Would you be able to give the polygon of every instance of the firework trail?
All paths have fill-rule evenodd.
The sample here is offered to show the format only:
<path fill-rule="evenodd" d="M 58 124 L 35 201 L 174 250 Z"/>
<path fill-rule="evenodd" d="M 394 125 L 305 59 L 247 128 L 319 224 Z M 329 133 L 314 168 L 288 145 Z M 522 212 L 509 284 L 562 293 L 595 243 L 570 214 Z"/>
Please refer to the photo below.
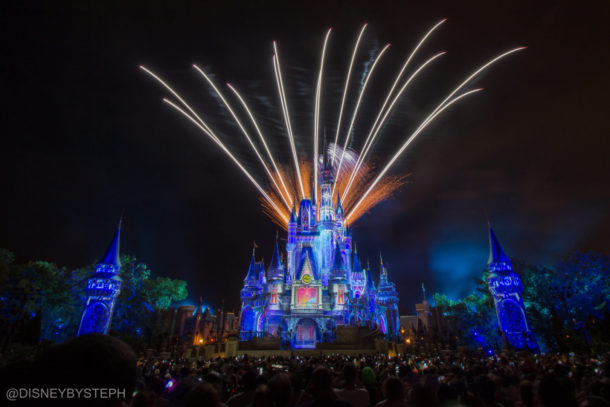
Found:
<path fill-rule="evenodd" d="M 415 139 L 448 108 L 482 89 L 463 90 L 471 81 L 496 62 L 524 48 L 516 48 L 500 54 L 475 70 L 442 100 L 407 138 L 382 168 L 378 172 L 375 164 L 366 158 L 397 103 L 408 87 L 428 65 L 446 52 L 437 53 L 425 61 L 403 82 L 403 78 L 412 59 L 431 34 L 447 20 L 443 19 L 426 32 L 409 55 L 394 80 L 359 152 L 347 147 L 352 136 L 356 132 L 354 128 L 369 81 L 389 44 L 380 50 L 365 73 L 343 142 L 341 140 L 341 127 L 349 85 L 360 43 L 367 25 L 363 25 L 355 42 L 348 68 L 340 105 L 334 140 L 320 154 L 319 143 L 321 101 L 324 92 L 323 77 L 327 47 L 331 30 L 327 31 L 321 50 L 320 64 L 316 82 L 313 118 L 313 156 L 308 158 L 298 154 L 279 55 L 277 43 L 273 41 L 273 70 L 286 133 L 291 151 L 293 164 L 278 162 L 274 157 L 254 115 L 243 97 L 232 85 L 226 84 L 237 99 L 250 120 L 252 126 L 246 126 L 218 87 L 200 67 L 193 66 L 218 96 L 247 140 L 267 176 L 267 186 L 263 186 L 223 141 L 221 135 L 213 130 L 205 120 L 169 85 L 159 76 L 143 66 L 139 67 L 162 85 L 177 101 L 163 100 L 191 122 L 225 152 L 233 163 L 243 172 L 260 194 L 260 200 L 264 213 L 279 226 L 286 229 L 291 210 L 301 199 L 308 198 L 316 199 L 319 193 L 318 180 L 318 166 L 330 164 L 335 182 L 332 194 L 333 203 L 340 196 L 345 215 L 345 221 L 352 224 L 383 200 L 387 199 L 406 183 L 409 175 L 387 175 L 389 170 Z M 254 128 L 266 154 L 266 159 L 259 151 L 247 127 Z M 311 186 L 311 194 L 307 195 L 304 182 Z"/>
<path fill-rule="evenodd" d="M 368 24 L 364 24 L 360 31 L 354 47 L 347 73 L 344 90 L 343 94 L 337 122 L 337 128 L 334 143 L 335 147 L 338 142 L 338 138 L 340 131 L 346 97 L 348 90 L 349 85 L 352 71 L 355 59 L 361 39 Z M 335 153 L 335 149 L 333 149 L 333 155 L 332 153 L 331 163 L 334 164 Z"/>

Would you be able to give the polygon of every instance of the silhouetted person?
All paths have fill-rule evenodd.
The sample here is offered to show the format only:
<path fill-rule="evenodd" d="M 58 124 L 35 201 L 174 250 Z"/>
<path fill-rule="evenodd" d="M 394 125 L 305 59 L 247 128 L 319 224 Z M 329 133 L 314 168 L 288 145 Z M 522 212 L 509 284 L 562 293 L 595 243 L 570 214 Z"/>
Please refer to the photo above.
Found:
<path fill-rule="evenodd" d="M 365 387 L 369 394 L 369 400 L 371 405 L 376 405 L 378 398 L 378 387 L 377 382 L 376 375 L 374 371 L 371 367 L 367 366 L 362 369 L 361 374 L 362 382 L 364 383 Z"/>
<path fill-rule="evenodd" d="M 542 406 L 547 407 L 553 407 L 557 406 L 568 407 L 576 407 L 577 405 L 576 401 L 570 387 L 563 383 L 557 378 L 549 375 L 542 378 L 539 387 L 539 396 Z"/>
<path fill-rule="evenodd" d="M 185 407 L 219 407 L 225 405 L 220 403 L 219 397 L 215 387 L 208 383 L 202 383 L 197 386 L 190 392 L 186 402 Z"/>
<path fill-rule="evenodd" d="M 404 387 L 403 383 L 399 378 L 395 376 L 391 376 L 384 381 L 383 386 L 383 392 L 385 399 L 377 404 L 378 407 L 401 407 L 405 406 L 404 393 Z"/>
<path fill-rule="evenodd" d="M 530 381 L 525 380 L 520 383 L 519 391 L 520 397 L 518 407 L 534 407 L 534 395 L 533 386 Z"/>
<path fill-rule="evenodd" d="M 363 388 L 356 388 L 356 382 L 358 370 L 353 363 L 347 363 L 343 369 L 343 374 L 345 382 L 343 389 L 336 389 L 335 392 L 339 398 L 347 401 L 354 407 L 368 407 L 370 404 L 369 395 L 367 390 Z"/>
<path fill-rule="evenodd" d="M 242 376 L 240 383 L 243 390 L 229 398 L 226 404 L 230 407 L 244 407 L 250 404 L 252 401 L 256 387 L 256 374 L 253 370 L 249 370 Z"/>
<path fill-rule="evenodd" d="M 254 393 L 252 402 L 251 407 L 273 407 L 272 397 L 269 388 L 266 384 L 263 384 L 258 386 Z"/>
<path fill-rule="evenodd" d="M 116 389 L 119 393 L 116 397 L 108 398 L 74 398 L 40 399 L 38 405 L 55 406 L 122 406 L 130 402 L 135 386 L 137 378 L 136 357 L 132 349 L 124 342 L 111 336 L 98 334 L 87 334 L 50 348 L 34 363 L 33 385 L 41 388 Z"/>
<path fill-rule="evenodd" d="M 444 383 L 438 387 L 436 392 L 439 405 L 443 406 L 444 405 L 452 405 L 457 403 L 458 397 L 456 390 L 448 384 Z"/>
<path fill-rule="evenodd" d="M 276 407 L 286 407 L 290 406 L 292 399 L 292 388 L 289 376 L 285 372 L 276 373 L 270 380 L 268 384 L 271 392 L 272 399 Z"/>
<path fill-rule="evenodd" d="M 409 391 L 409 403 L 410 407 L 434 407 L 437 405 L 435 397 L 433 390 L 427 387 L 420 385 L 416 385 Z"/>
<path fill-rule="evenodd" d="M 302 405 L 309 407 L 345 407 L 352 406 L 347 402 L 337 398 L 332 389 L 332 383 L 333 379 L 329 370 L 325 367 L 318 367 L 313 371 L 311 379 L 312 390 L 314 398 L 314 400 Z"/>

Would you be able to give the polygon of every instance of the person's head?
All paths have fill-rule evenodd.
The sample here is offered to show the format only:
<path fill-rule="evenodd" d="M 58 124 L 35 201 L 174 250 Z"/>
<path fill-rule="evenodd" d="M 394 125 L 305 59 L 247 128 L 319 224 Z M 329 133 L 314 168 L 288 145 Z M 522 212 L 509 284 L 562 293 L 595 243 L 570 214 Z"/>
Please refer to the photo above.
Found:
<path fill-rule="evenodd" d="M 218 372 L 214 371 L 209 373 L 205 376 L 204 380 L 212 385 L 215 389 L 221 401 L 222 401 L 224 394 L 224 385 L 222 376 L 218 373 Z"/>
<path fill-rule="evenodd" d="M 312 374 L 311 381 L 313 388 L 316 397 L 320 397 L 328 395 L 331 391 L 332 383 L 332 376 L 330 372 L 326 367 L 320 366 L 314 370 Z"/>
<path fill-rule="evenodd" d="M 190 367 L 186 366 L 182 366 L 180 370 L 180 375 L 181 377 L 185 377 L 189 376 L 192 372 Z"/>
<path fill-rule="evenodd" d="M 436 406 L 436 401 L 435 396 L 433 390 L 429 388 L 422 385 L 416 385 L 409 391 L 409 402 L 412 407 L 432 407 Z"/>
<path fill-rule="evenodd" d="M 97 388 L 116 389 L 117 397 L 107 398 L 88 399 L 86 404 L 94 406 L 113 406 L 130 401 L 135 387 L 137 376 L 136 356 L 132 349 L 125 343 L 118 339 L 108 335 L 94 334 L 87 334 L 53 347 L 39 357 L 34 366 L 34 382 L 36 386 L 52 388 Z M 45 404 L 50 405 L 59 401 L 61 405 L 82 405 L 82 400 L 76 399 L 51 399 Z"/>
<path fill-rule="evenodd" d="M 188 395 L 185 407 L 200 407 L 204 406 L 209 407 L 214 407 L 218 406 L 220 402 L 218 394 L 215 388 L 211 384 L 203 382 L 205 383 L 201 383 L 192 389 Z"/>
<path fill-rule="evenodd" d="M 356 366 L 352 363 L 347 363 L 343 368 L 343 374 L 346 384 L 348 384 L 352 385 L 356 382 L 357 374 L 357 370 Z"/>
<path fill-rule="evenodd" d="M 522 403 L 525 407 L 532 407 L 534 404 L 534 396 L 532 382 L 525 380 L 520 383 L 520 399 Z"/>
<path fill-rule="evenodd" d="M 144 390 L 139 392 L 134 396 L 130 406 L 133 407 L 145 407 L 154 406 L 157 402 L 158 398 L 154 391 L 150 390 Z"/>
<path fill-rule="evenodd" d="M 253 370 L 248 370 L 243 374 L 241 378 L 240 383 L 244 390 L 247 391 L 255 390 L 256 386 L 256 382 L 257 376 L 256 372 Z"/>
<path fill-rule="evenodd" d="M 272 407 L 273 405 L 271 394 L 269 388 L 266 384 L 262 384 L 257 387 L 254 393 L 251 406 L 254 407 Z"/>
<path fill-rule="evenodd" d="M 375 373 L 371 367 L 367 366 L 362 369 L 361 376 L 362 376 L 362 380 L 366 386 L 371 386 L 375 384 L 376 382 L 376 377 Z"/>
<path fill-rule="evenodd" d="M 277 407 L 283 407 L 289 405 L 291 400 L 292 395 L 292 391 L 290 379 L 288 375 L 284 371 L 276 374 L 270 379 L 268 384 L 270 389 L 273 401 Z"/>
<path fill-rule="evenodd" d="M 549 375 L 541 379 L 538 392 L 541 403 L 545 407 L 560 405 L 568 407 L 576 406 L 577 404 L 571 389 L 555 377 Z"/>
<path fill-rule="evenodd" d="M 385 380 L 383 384 L 383 393 L 386 399 L 390 401 L 402 401 L 404 398 L 404 386 L 402 382 L 397 376 L 391 376 Z"/>
<path fill-rule="evenodd" d="M 444 383 L 438 387 L 436 392 L 438 401 L 441 405 L 446 402 L 454 400 L 454 401 L 458 399 L 457 390 L 448 384 Z"/>

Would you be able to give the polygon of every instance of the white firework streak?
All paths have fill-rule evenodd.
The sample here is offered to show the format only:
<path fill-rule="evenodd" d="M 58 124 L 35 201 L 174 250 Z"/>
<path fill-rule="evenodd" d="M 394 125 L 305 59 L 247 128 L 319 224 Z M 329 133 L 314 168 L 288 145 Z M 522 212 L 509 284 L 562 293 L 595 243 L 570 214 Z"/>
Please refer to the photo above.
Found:
<path fill-rule="evenodd" d="M 423 122 L 410 136 L 407 140 L 378 175 L 360 199 L 351 209 L 349 214 L 345 217 L 346 223 L 351 216 L 372 190 L 402 153 L 410 144 L 427 126 L 430 123 L 447 108 L 464 97 L 482 90 L 483 89 L 476 89 L 464 93 L 456 97 L 444 105 L 439 105 Z"/>
<path fill-rule="evenodd" d="M 486 63 L 476 70 L 459 85 L 442 101 L 432 113 L 433 114 L 443 107 L 445 103 L 475 77 L 494 63 L 507 56 L 515 52 L 525 49 L 527 47 L 519 47 L 508 51 L 494 58 Z M 378 132 L 397 99 L 396 97 L 392 103 L 382 121 L 378 127 L 377 132 Z M 402 90 L 398 93 L 397 98 L 404 90 L 404 85 Z M 364 156 L 368 152 L 368 148 L 363 154 Z M 372 143 L 372 139 L 369 145 L 369 149 Z M 440 56 L 440 54 L 434 57 Z M 406 86 L 409 81 L 407 81 Z"/>
<path fill-rule="evenodd" d="M 331 163 L 334 164 L 334 160 L 338 138 L 340 131 L 343 113 L 344 107 L 350 79 L 353 66 L 359 45 L 364 32 L 367 27 L 367 24 L 364 24 L 360 31 L 355 44 L 352 54 L 347 74 L 343 95 L 339 112 L 337 127 L 334 143 L 335 149 L 334 147 L 332 156 Z"/>
<path fill-rule="evenodd" d="M 278 213 L 282 213 L 275 203 L 253 177 L 230 151 L 220 140 L 220 138 L 211 131 L 208 131 L 209 127 L 204 123 L 200 123 L 181 108 L 171 101 L 167 99 L 162 100 L 167 103 L 183 115 L 197 126 L 202 132 L 210 137 L 231 159 L 246 176 L 269 203 Z"/>
<path fill-rule="evenodd" d="M 304 199 L 305 193 L 299 166 L 294 139 L 287 102 L 284 89 L 278 50 L 276 42 L 274 40 L 273 45 L 275 54 L 274 55 L 274 66 L 277 84 L 278 84 L 278 90 L 280 94 L 280 98 L 283 109 L 285 121 L 291 145 L 296 173 L 297 174 L 302 196 Z"/>
<path fill-rule="evenodd" d="M 139 68 L 147 73 L 156 80 L 173 94 L 197 119 L 204 127 L 208 132 L 210 134 L 214 134 L 211 130 L 207 125 L 201 118 L 176 91 L 157 75 L 145 67 L 140 64 Z M 211 136 L 214 137 L 216 136 Z"/>
<path fill-rule="evenodd" d="M 372 133 L 380 118 L 398 83 L 409 64 L 417 52 L 431 34 L 442 24 L 448 20 L 445 18 L 436 24 L 424 35 L 408 57 L 406 61 L 403 65 L 396 78 L 385 99 L 372 127 L 371 132 L 364 143 L 363 152 L 366 148 Z M 357 165 L 352 172 L 346 190 L 348 190 L 352 183 L 358 168 L 361 166 Z M 346 192 L 344 192 L 342 197 L 346 197 Z M 360 159 L 361 163 L 364 159 Z"/>
<path fill-rule="evenodd" d="M 242 132 L 245 136 L 267 174 L 276 188 L 279 194 L 284 201 L 288 209 L 290 209 L 290 204 L 285 200 L 280 188 L 260 153 L 253 142 L 248 132 L 244 127 L 239 119 L 228 102 L 224 97 L 222 93 L 215 85 L 214 83 L 204 71 L 196 65 L 192 65 L 206 80 L 214 90 L 220 98 Z"/>
<path fill-rule="evenodd" d="M 292 199 L 288 191 L 282 176 L 278 168 L 275 160 L 268 146 L 261 130 L 255 118 L 251 112 L 246 102 L 240 94 L 231 84 L 227 83 L 227 85 L 234 93 L 240 101 L 242 105 L 248 114 L 265 148 L 267 154 L 270 160 L 283 188 L 287 198 L 292 206 Z"/>
<path fill-rule="evenodd" d="M 312 198 L 317 203 L 317 176 L 318 166 L 317 162 L 318 154 L 319 125 L 319 115 L 321 100 L 321 90 L 325 55 L 327 44 L 332 28 L 328 30 L 325 38 L 322 52 L 317 85 L 315 102 L 314 125 L 314 138 L 313 161 L 313 173 L 314 189 Z"/>
<path fill-rule="evenodd" d="M 373 73 L 378 62 L 388 48 L 389 48 L 390 44 L 387 44 L 381 51 L 377 56 L 374 61 L 370 71 L 368 72 L 365 80 L 359 95 L 349 128 L 348 129 L 345 141 L 343 148 L 344 153 L 347 147 L 351 134 L 363 96 L 366 89 L 368 83 Z M 339 179 L 343 160 L 345 154 L 342 154 L 339 163 L 338 168 L 336 172 L 336 178 Z M 331 197 L 334 196 L 334 191 L 338 183 L 333 184 L 333 189 L 331 193 Z"/>
<path fill-rule="evenodd" d="M 525 49 L 527 47 L 518 47 L 499 55 L 486 63 L 476 70 L 450 93 L 436 108 L 403 145 L 399 151 L 386 166 L 371 185 L 346 217 L 346 221 L 354 211 L 366 197 L 383 176 L 398 157 L 408 146 L 415 137 L 435 118 L 450 105 L 465 96 L 482 89 L 467 92 L 453 99 L 448 103 L 450 98 L 481 72 L 499 60 L 515 52 Z"/>
<path fill-rule="evenodd" d="M 413 73 L 395 94 L 396 88 L 413 57 L 426 40 L 446 19 L 439 22 L 428 31 L 415 47 L 400 70 L 382 105 L 359 154 L 347 148 L 365 91 L 378 63 L 388 48 L 389 44 L 380 51 L 374 60 L 370 70 L 366 74 L 358 96 L 343 147 L 338 146 L 338 136 L 340 132 L 347 93 L 354 63 L 360 42 L 367 25 L 361 28 L 352 53 L 340 107 L 335 142 L 327 147 L 327 152 L 334 168 L 335 159 L 339 158 L 332 195 L 341 176 L 341 169 L 343 164 L 351 173 L 341 197 L 345 200 L 373 144 L 399 99 L 410 84 L 426 66 L 444 53 L 440 53 L 427 60 Z M 220 98 L 245 136 L 264 168 L 275 188 L 267 193 L 221 139 L 202 118 L 176 91 L 157 75 L 143 66 L 139 66 L 170 92 L 183 107 L 167 99 L 162 99 L 168 104 L 198 127 L 201 131 L 219 146 L 257 189 L 271 209 L 272 217 L 283 224 L 287 221 L 287 214 L 280 209 L 281 204 L 268 194 L 274 195 L 276 190 L 289 211 L 293 202 L 282 175 L 257 122 L 244 99 L 230 84 L 226 84 L 238 98 L 253 124 L 282 187 L 279 186 L 273 174 L 248 133 L 229 103 L 207 74 L 194 64 L 195 69 L 202 75 Z M 366 186 L 366 192 L 360 196 L 345 218 L 346 222 L 355 215 L 357 219 L 361 214 L 357 210 L 383 179 L 388 171 L 415 139 L 439 116 L 451 106 L 467 96 L 482 90 L 476 89 L 464 92 L 455 97 L 470 81 L 494 63 L 507 56 L 526 47 L 518 47 L 499 55 L 478 68 L 441 101 L 410 135 L 370 184 Z M 273 67 L 281 106 L 302 198 L 306 197 L 284 85 L 277 46 L 274 40 Z M 321 101 L 323 88 L 322 84 L 327 44 L 332 29 L 328 29 L 322 49 L 315 98 L 313 145 L 313 184 L 314 190 L 312 198 L 317 200 L 317 182 Z"/>
<path fill-rule="evenodd" d="M 426 66 L 437 58 L 445 54 L 447 52 L 441 52 L 432 57 L 422 64 L 408 79 L 396 95 L 387 110 L 386 110 L 382 119 L 379 123 L 377 127 L 375 127 L 378 121 L 379 117 L 383 112 L 383 106 L 379 113 L 379 114 L 364 143 L 363 150 L 358 159 L 358 163 L 354 167 L 351 174 L 346 188 L 342 195 L 342 200 L 346 196 L 352 184 L 355 179 L 356 175 L 376 137 L 382 128 L 387 118 L 391 112 L 395 104 L 404 92 L 408 86 L 415 78 L 421 70 L 423 70 Z"/>

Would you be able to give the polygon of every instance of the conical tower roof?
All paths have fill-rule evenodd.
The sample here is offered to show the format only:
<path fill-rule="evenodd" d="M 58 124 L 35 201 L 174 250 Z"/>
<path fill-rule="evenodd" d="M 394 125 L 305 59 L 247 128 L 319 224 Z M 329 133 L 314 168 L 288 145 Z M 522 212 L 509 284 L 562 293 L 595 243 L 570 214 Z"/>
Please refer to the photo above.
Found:
<path fill-rule="evenodd" d="M 352 272 L 358 273 L 362 271 L 362 269 L 357 252 L 357 250 L 355 247 L 354 254 L 352 264 Z"/>
<path fill-rule="evenodd" d="M 110 264 L 120 268 L 121 267 L 120 256 L 120 232 L 122 221 L 122 215 L 121 217 L 116 230 L 115 235 L 110 245 L 107 250 L 106 254 L 101 262 L 103 264 Z"/>
<path fill-rule="evenodd" d="M 334 261 L 333 266 L 333 270 L 345 271 L 346 269 L 345 264 L 342 258 L 341 250 L 340 249 L 339 242 L 337 241 L 335 245 Z"/>
<path fill-rule="evenodd" d="M 251 260 L 249 266 L 247 275 L 245 279 L 246 280 L 258 280 L 259 276 L 260 266 L 256 263 L 255 258 L 255 253 L 253 248 Z"/>
<path fill-rule="evenodd" d="M 369 269 L 366 270 L 366 290 L 368 293 L 372 293 L 376 291 L 376 289 L 373 278 L 372 273 L 372 272 L 369 267 Z"/>
<path fill-rule="evenodd" d="M 296 210 L 295 206 L 296 198 L 294 198 L 293 201 L 292 209 L 290 214 L 289 223 L 293 223 L 291 224 L 297 223 L 297 217 Z"/>
<path fill-rule="evenodd" d="M 273 255 L 270 262 L 268 270 L 276 270 L 283 269 L 283 263 L 282 265 L 279 249 L 277 240 L 276 239 Z"/>
<path fill-rule="evenodd" d="M 380 280 L 379 285 L 384 284 L 388 282 L 388 279 L 387 270 L 383 262 L 383 260 L 381 252 L 380 253 Z"/>
<path fill-rule="evenodd" d="M 341 195 L 339 189 L 337 193 L 336 208 L 336 214 L 340 214 L 342 218 L 344 213 L 341 203 L 340 196 Z"/>
<path fill-rule="evenodd" d="M 495 263 L 506 263 L 511 264 L 511 260 L 505 255 L 491 226 L 489 226 L 489 237 L 490 253 L 489 258 L 487 264 L 489 265 Z"/>

